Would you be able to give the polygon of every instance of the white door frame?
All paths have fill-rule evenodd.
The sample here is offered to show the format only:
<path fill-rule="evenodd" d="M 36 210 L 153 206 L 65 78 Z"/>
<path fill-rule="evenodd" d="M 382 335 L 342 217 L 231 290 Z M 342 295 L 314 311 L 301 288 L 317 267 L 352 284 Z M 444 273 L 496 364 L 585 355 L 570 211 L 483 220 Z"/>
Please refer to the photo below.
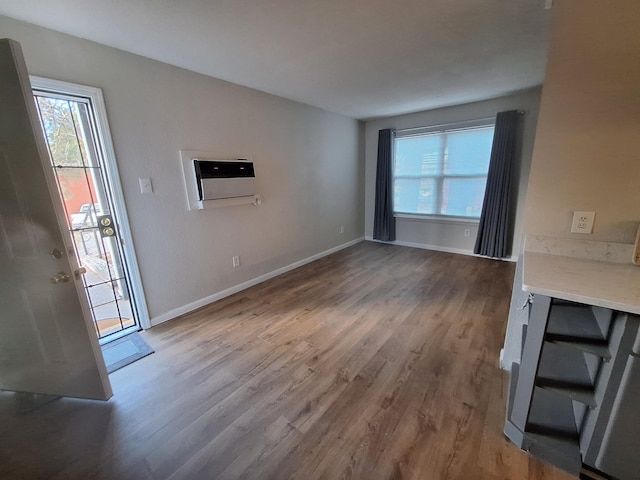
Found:
<path fill-rule="evenodd" d="M 119 174 L 103 96 L 100 88 L 87 86 L 35 76 L 30 76 L 32 88 L 50 91 L 55 93 L 75 95 L 88 98 L 93 106 L 98 137 L 97 141 L 104 154 L 104 171 L 107 177 L 112 195 L 113 205 L 120 227 L 120 234 L 123 241 L 122 247 L 127 263 L 127 267 L 140 327 L 147 329 L 151 327 L 150 320 L 134 247 Z M 79 292 L 84 296 L 84 292 Z"/>

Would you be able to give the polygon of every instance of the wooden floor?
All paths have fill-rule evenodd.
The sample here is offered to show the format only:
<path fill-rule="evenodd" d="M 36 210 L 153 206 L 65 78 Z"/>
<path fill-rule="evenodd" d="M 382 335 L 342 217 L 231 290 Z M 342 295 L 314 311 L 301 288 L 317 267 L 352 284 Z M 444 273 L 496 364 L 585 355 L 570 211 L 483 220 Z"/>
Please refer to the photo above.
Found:
<path fill-rule="evenodd" d="M 110 375 L 115 395 L 108 403 L 0 393 L 0 478 L 105 479 L 416 479 L 570 479 L 567 475 L 530 457 L 504 439 L 502 432 L 506 390 L 505 376 L 497 366 L 504 336 L 514 264 L 484 259 L 364 242 L 211 305 L 195 313 L 154 328 L 141 334 L 157 352 Z"/>

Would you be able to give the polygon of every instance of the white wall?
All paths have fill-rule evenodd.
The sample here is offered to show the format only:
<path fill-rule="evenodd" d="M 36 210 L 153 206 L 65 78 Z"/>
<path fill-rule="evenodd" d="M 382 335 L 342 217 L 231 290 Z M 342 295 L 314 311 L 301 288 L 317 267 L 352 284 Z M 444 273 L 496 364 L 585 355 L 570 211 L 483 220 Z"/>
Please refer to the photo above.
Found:
<path fill-rule="evenodd" d="M 363 130 L 356 120 L 177 68 L 145 58 L 0 16 L 0 34 L 21 43 L 30 74 L 98 87 L 103 90 L 137 256 L 150 316 L 164 319 L 217 293 L 361 237 L 363 230 L 363 188 L 364 162 L 359 150 Z M 240 206 L 192 212 L 187 210 L 178 150 L 208 151 L 221 156 L 253 158 L 263 206 Z M 138 185 L 138 177 L 151 177 L 154 189 L 153 195 L 141 195 Z M 241 256 L 241 267 L 233 270 L 231 259 L 235 255 Z"/>
<path fill-rule="evenodd" d="M 523 210 L 538 113 L 540 89 L 534 88 L 507 96 L 485 101 L 370 121 L 366 122 L 365 143 L 366 172 L 365 183 L 365 235 L 370 238 L 373 233 L 373 220 L 375 200 L 375 186 L 378 130 L 388 128 L 401 129 L 444 124 L 495 116 L 498 112 L 515 109 L 525 112 L 521 125 L 520 163 L 517 167 L 516 175 L 519 179 L 517 187 L 517 203 L 513 253 L 515 257 L 520 249 Z M 396 222 L 396 241 L 400 243 L 462 253 L 472 253 L 478 228 L 478 222 L 467 223 L 433 220 L 416 220 L 399 218 Z M 470 229 L 472 234 L 468 237 L 464 236 L 464 229 Z"/>
<path fill-rule="evenodd" d="M 640 2 L 625 0 L 605 2 L 593 0 L 558 0 L 553 9 L 553 23 L 545 82 L 527 200 L 525 229 L 527 233 L 626 243 L 633 243 L 640 215 L 640 170 L 638 166 L 640 137 Z M 597 211 L 593 235 L 570 234 L 570 227 L 573 210 Z"/>

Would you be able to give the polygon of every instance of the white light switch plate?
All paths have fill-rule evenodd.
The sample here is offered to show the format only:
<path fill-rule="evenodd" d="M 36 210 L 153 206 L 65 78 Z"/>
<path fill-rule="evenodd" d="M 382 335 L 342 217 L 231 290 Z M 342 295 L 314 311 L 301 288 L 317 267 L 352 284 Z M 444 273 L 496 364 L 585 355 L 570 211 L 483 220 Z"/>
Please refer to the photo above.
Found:
<path fill-rule="evenodd" d="M 139 178 L 139 182 L 140 190 L 142 194 L 153 193 L 153 189 L 151 179 L 149 178 Z"/>

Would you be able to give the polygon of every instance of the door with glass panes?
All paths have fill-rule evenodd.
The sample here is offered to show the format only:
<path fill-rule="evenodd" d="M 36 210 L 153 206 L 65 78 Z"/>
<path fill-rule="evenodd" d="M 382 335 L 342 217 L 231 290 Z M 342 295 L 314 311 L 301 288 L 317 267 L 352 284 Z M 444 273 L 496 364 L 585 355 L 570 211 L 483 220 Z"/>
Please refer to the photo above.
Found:
<path fill-rule="evenodd" d="M 72 238 L 92 316 L 94 326 L 101 344 L 140 329 L 133 288 L 120 232 L 120 223 L 114 203 L 96 122 L 96 115 L 91 97 L 34 87 L 33 91 L 37 109 L 50 155 L 50 160 L 61 199 L 64 206 L 69 232 Z"/>

